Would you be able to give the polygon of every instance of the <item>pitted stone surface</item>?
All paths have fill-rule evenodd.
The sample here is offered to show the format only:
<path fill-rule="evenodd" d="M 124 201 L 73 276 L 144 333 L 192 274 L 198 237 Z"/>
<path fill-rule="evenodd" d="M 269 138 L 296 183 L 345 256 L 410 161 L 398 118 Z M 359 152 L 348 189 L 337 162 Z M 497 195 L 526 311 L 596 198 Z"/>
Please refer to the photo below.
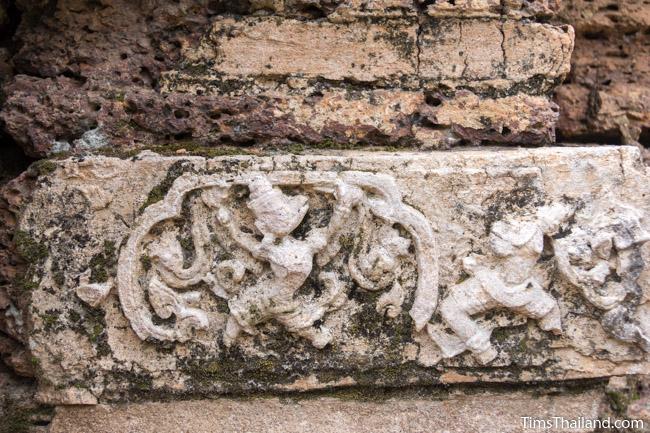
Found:
<path fill-rule="evenodd" d="M 252 390 L 302 390 L 342 385 L 402 385 L 406 383 L 560 380 L 647 372 L 650 328 L 648 298 L 649 221 L 648 174 L 635 148 L 610 147 L 432 153 L 347 152 L 318 155 L 203 157 L 164 157 L 148 152 L 127 160 L 102 157 L 56 161 L 42 178 L 20 220 L 21 237 L 47 249 L 31 264 L 30 348 L 38 364 L 43 402 L 90 403 L 152 393 L 189 395 Z"/>
<path fill-rule="evenodd" d="M 92 1 L 60 0 L 38 20 L 23 20 L 16 34 L 16 52 L 6 54 L 5 68 L 11 72 L 3 82 L 4 101 L 0 113 L 5 130 L 30 156 L 41 157 L 62 152 L 75 154 L 107 148 L 121 152 L 153 146 L 183 147 L 188 145 L 218 148 L 222 145 L 282 149 L 300 146 L 343 148 L 367 146 L 397 146 L 413 149 L 442 149 L 470 144 L 553 144 L 557 107 L 548 97 L 567 73 L 574 36 L 570 27 L 547 23 L 556 6 L 555 1 L 461 1 L 357 0 L 165 1 L 136 2 L 119 0 L 98 4 Z M 454 116 L 432 114 L 444 105 L 455 110 Z"/>
<path fill-rule="evenodd" d="M 650 161 L 650 7 L 644 0 L 624 0 L 618 2 L 573 0 L 562 3 L 560 18 L 576 28 L 576 48 L 572 57 L 571 79 L 558 88 L 555 99 L 560 107 L 561 117 L 558 123 L 558 138 L 565 142 L 585 142 L 606 144 L 619 143 L 639 146 L 645 153 L 646 162 Z"/>

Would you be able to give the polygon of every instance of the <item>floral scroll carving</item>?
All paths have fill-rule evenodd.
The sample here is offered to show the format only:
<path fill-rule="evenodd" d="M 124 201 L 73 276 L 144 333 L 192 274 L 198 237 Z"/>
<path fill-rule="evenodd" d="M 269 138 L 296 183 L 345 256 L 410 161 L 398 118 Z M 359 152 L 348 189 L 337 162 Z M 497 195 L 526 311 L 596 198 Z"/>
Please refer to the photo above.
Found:
<path fill-rule="evenodd" d="M 162 200 L 145 208 L 120 252 L 115 283 L 124 314 L 140 339 L 185 342 L 202 332 L 220 339 L 225 347 L 235 345 L 242 336 L 258 334 L 260 326 L 270 320 L 321 349 L 335 338 L 325 319 L 346 304 L 352 285 L 367 292 L 377 292 L 375 310 L 389 319 L 396 319 L 407 304 L 416 331 L 425 330 L 447 359 L 469 350 L 481 365 L 490 363 L 499 355 L 491 341 L 493 326 L 478 317 L 494 310 L 508 310 L 535 321 L 542 330 L 562 334 L 564 308 L 552 290 L 552 282 L 579 293 L 595 310 L 604 330 L 613 337 L 650 352 L 650 337 L 634 316 L 643 296 L 637 281 L 644 267 L 641 248 L 650 236 L 643 226 L 641 212 L 608 197 L 589 203 L 566 199 L 505 217 L 491 224 L 484 249 L 461 260 L 465 278 L 447 287 L 440 299 L 438 292 L 438 251 L 431 223 L 420 211 L 405 203 L 396 181 L 389 175 L 357 171 L 323 172 L 271 171 L 232 175 L 202 175 L 187 172 L 178 177 Z M 112 288 L 110 283 L 89 283 L 87 273 L 81 275 L 77 295 L 92 306 L 98 306 Z M 215 314 L 218 303 L 227 304 L 227 316 Z"/>
<path fill-rule="evenodd" d="M 552 240 L 558 269 L 563 278 L 580 291 L 588 302 L 603 312 L 601 319 L 602 327 L 612 336 L 622 341 L 637 344 L 646 352 L 650 352 L 650 335 L 646 334 L 632 316 L 642 296 L 642 291 L 637 281 L 644 267 L 640 249 L 644 243 L 650 241 L 650 233 L 644 229 L 641 220 L 641 213 L 635 208 L 610 200 L 607 204 L 599 206 L 571 228 L 565 235 Z"/>
<path fill-rule="evenodd" d="M 417 266 L 417 282 L 410 314 L 417 330 L 426 326 L 436 308 L 438 256 L 433 232 L 427 219 L 418 211 L 404 203 L 395 181 L 386 175 L 350 171 L 339 173 L 254 173 L 227 179 L 222 176 L 185 174 L 176 179 L 164 200 L 146 208 L 121 251 L 118 264 L 117 287 L 123 310 L 139 338 L 166 341 L 188 341 L 198 331 L 213 331 L 209 311 L 203 308 L 205 297 L 216 297 L 227 301 L 229 313 L 223 332 L 223 344 L 230 347 L 243 334 L 256 334 L 258 325 L 273 319 L 291 332 L 310 341 L 315 347 L 322 348 L 333 339 L 330 330 L 320 323 L 326 314 L 341 307 L 347 300 L 345 274 L 365 290 L 389 290 L 379 298 L 377 308 L 393 318 L 400 309 L 406 293 L 397 279 L 403 257 L 414 255 Z M 309 279 L 315 280 L 321 288 L 319 295 L 298 293 Z M 189 220 L 184 240 L 174 221 Z M 311 210 L 322 215 L 319 221 L 307 215 Z M 348 261 L 334 271 L 334 260 L 340 265 L 346 256 Z"/>

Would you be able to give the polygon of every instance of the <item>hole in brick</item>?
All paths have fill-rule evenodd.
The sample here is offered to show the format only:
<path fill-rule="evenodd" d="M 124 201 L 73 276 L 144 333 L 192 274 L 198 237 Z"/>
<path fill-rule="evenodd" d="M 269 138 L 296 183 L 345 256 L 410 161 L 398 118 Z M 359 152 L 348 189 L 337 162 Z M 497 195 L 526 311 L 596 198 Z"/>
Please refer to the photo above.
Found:
<path fill-rule="evenodd" d="M 425 103 L 430 106 L 437 107 L 441 105 L 443 101 L 438 97 L 430 94 L 426 94 L 425 97 Z"/>
<path fill-rule="evenodd" d="M 131 114 L 135 113 L 138 111 L 137 106 L 132 100 L 127 100 L 124 105 L 124 109 L 126 113 Z"/>
<path fill-rule="evenodd" d="M 321 9 L 315 6 L 311 5 L 304 7 L 299 11 L 303 14 L 307 15 L 309 18 L 316 19 L 322 18 L 326 17 L 326 13 Z"/>
<path fill-rule="evenodd" d="M 235 14 L 245 14 L 249 13 L 250 7 L 250 2 L 247 0 L 215 0 L 208 2 L 207 7 L 208 12 L 212 14 L 234 13 Z"/>
<path fill-rule="evenodd" d="M 2 150 L 0 153 L 0 181 L 11 179 L 17 176 L 28 168 L 29 165 L 36 160 L 26 155 L 21 147 L 9 136 L 1 133 L 0 138 L 0 146 Z"/>
<path fill-rule="evenodd" d="M 141 67 L 139 71 L 139 75 L 143 83 L 153 88 L 154 87 L 156 86 L 156 81 L 153 77 L 152 73 L 151 72 L 148 68 L 143 66 L 144 67 Z"/>
<path fill-rule="evenodd" d="M 183 132 L 175 134 L 174 135 L 174 139 L 178 141 L 187 140 L 192 138 L 192 132 L 190 131 L 185 131 L 187 132 Z"/>
<path fill-rule="evenodd" d="M 182 109 L 176 109 L 175 111 L 174 109 L 174 114 L 175 118 L 180 119 L 188 118 L 190 114 L 188 110 Z"/>
<path fill-rule="evenodd" d="M 585 32 L 584 35 L 585 38 L 591 40 L 602 40 L 607 39 L 606 33 L 602 32 Z"/>

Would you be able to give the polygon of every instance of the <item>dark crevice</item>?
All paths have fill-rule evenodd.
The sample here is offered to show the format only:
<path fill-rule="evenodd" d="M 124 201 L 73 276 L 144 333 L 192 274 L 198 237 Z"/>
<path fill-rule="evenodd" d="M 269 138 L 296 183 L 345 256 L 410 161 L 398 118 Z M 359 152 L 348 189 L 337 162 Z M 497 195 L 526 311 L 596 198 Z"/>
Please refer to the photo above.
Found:
<path fill-rule="evenodd" d="M 24 151 L 12 137 L 4 133 L 0 133 L 0 185 L 11 179 L 19 175 L 29 167 L 36 159 L 26 155 Z"/>
<path fill-rule="evenodd" d="M 16 7 L 15 2 L 10 2 L 4 7 L 6 15 L 0 26 L 0 46 L 5 47 L 10 47 L 13 43 L 12 39 L 20 23 L 22 14 L 20 10 Z"/>
<path fill-rule="evenodd" d="M 641 132 L 638 140 L 641 145 L 646 148 L 650 149 L 650 126 L 646 126 L 641 129 Z"/>
<path fill-rule="evenodd" d="M 562 134 L 562 129 L 556 130 L 557 144 L 567 143 L 590 144 L 623 145 L 623 137 L 619 129 L 606 131 L 573 135 L 566 135 Z"/>

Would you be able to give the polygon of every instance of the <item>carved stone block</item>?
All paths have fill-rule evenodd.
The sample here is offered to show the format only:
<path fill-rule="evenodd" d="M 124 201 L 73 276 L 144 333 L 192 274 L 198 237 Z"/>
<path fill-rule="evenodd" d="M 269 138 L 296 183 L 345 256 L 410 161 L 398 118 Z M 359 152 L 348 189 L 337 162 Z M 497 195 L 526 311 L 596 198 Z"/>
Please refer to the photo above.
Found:
<path fill-rule="evenodd" d="M 39 369 L 42 399 L 49 402 L 90 403 L 152 393 L 188 395 L 259 390 L 301 390 L 346 385 L 394 385 L 456 382 L 558 380 L 647 372 L 650 365 L 650 292 L 648 260 L 650 256 L 650 176 L 633 147 L 608 147 L 414 153 L 347 152 L 324 155 L 232 156 L 209 159 L 188 156 L 164 157 L 147 152 L 129 160 L 103 157 L 57 161 L 52 171 L 43 177 L 20 221 L 21 238 L 47 248 L 31 266 L 26 287 L 32 288 L 27 323 L 31 329 L 30 345 Z"/>

